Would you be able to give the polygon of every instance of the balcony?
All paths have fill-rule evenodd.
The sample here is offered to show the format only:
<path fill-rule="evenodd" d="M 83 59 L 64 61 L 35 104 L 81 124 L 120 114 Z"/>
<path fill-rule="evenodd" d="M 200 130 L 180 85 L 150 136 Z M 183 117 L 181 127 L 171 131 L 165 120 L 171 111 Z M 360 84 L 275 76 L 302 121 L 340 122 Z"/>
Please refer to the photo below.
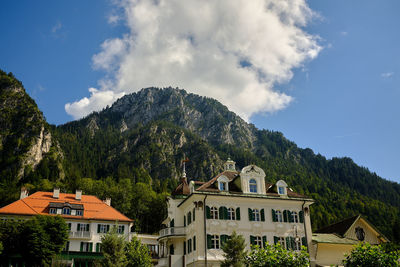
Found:
<path fill-rule="evenodd" d="M 185 236 L 185 227 L 181 227 L 183 226 L 179 227 L 171 227 L 160 230 L 159 235 L 159 239 L 166 237 L 172 236 L 173 237 L 180 237 Z"/>
<path fill-rule="evenodd" d="M 72 232 L 72 230 L 69 234 L 69 238 L 74 239 L 91 239 L 92 237 L 92 233 L 89 231 L 82 231 Z"/>

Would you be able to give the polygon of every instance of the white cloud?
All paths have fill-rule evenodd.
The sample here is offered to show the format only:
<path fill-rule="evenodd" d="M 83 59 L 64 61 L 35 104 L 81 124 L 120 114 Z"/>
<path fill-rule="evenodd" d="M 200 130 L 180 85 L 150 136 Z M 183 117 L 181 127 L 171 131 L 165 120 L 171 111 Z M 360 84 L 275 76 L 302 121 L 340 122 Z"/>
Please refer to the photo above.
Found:
<path fill-rule="evenodd" d="M 61 30 L 62 26 L 61 22 L 58 21 L 52 28 L 51 31 L 53 34 L 60 30 Z"/>
<path fill-rule="evenodd" d="M 122 0 L 115 5 L 123 8 L 126 14 L 120 14 L 130 31 L 120 38 L 108 39 L 101 46 L 101 52 L 93 56 L 93 68 L 107 71 L 107 77 L 100 81 L 101 90 L 95 93 L 112 92 L 117 95 L 123 92 L 130 93 L 151 86 L 164 87 L 168 86 L 184 88 L 190 92 L 215 98 L 248 121 L 252 114 L 259 112 L 273 112 L 283 109 L 292 102 L 292 97 L 278 90 L 277 86 L 290 80 L 293 75 L 292 70 L 317 56 L 321 48 L 317 41 L 319 37 L 308 34 L 303 28 L 315 15 L 304 0 L 241 0 L 235 1 L 161 0 L 157 1 L 145 0 Z M 67 112 L 77 117 L 86 115 L 90 107 L 101 107 L 93 93 L 91 97 L 66 105 Z"/>
<path fill-rule="evenodd" d="M 120 19 L 120 17 L 118 15 L 112 14 L 109 16 L 108 17 L 108 23 L 110 24 L 114 24 L 114 25 L 118 23 Z"/>
<path fill-rule="evenodd" d="M 93 111 L 98 111 L 107 106 L 110 105 L 119 98 L 123 96 L 124 92 L 118 93 L 108 90 L 99 91 L 95 88 L 89 88 L 90 96 L 89 98 L 85 97 L 78 101 L 71 103 L 65 104 L 65 111 L 76 119 L 80 118 L 87 115 Z"/>
<path fill-rule="evenodd" d="M 348 34 L 348 32 L 346 31 L 342 31 L 339 33 L 343 36 L 347 36 Z"/>
<path fill-rule="evenodd" d="M 381 73 L 381 77 L 384 79 L 387 79 L 393 76 L 394 74 L 394 72 L 384 72 L 386 73 Z"/>

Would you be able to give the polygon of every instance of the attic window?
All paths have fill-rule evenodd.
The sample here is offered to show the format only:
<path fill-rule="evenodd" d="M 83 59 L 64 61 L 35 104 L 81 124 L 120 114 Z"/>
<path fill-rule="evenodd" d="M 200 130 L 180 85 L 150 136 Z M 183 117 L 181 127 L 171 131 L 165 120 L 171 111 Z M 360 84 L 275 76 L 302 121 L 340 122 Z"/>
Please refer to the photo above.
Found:
<path fill-rule="evenodd" d="M 227 186 L 226 182 L 221 182 L 223 181 L 219 182 L 219 190 L 222 191 L 227 191 Z"/>
<path fill-rule="evenodd" d="M 278 188 L 278 192 L 280 195 L 284 195 L 285 193 L 285 188 L 283 186 L 279 186 Z"/>
<path fill-rule="evenodd" d="M 249 191 L 252 193 L 257 193 L 257 183 L 255 179 L 251 179 L 249 182 Z"/>
<path fill-rule="evenodd" d="M 285 181 L 281 180 L 279 180 L 276 184 L 278 194 L 282 196 L 286 196 L 287 194 L 287 185 Z"/>

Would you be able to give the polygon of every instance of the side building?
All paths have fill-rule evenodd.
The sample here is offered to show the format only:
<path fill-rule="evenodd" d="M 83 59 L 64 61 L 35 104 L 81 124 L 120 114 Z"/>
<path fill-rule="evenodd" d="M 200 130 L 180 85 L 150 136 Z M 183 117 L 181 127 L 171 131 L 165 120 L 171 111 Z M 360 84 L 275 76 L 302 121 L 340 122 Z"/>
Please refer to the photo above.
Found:
<path fill-rule="evenodd" d="M 112 207 L 110 198 L 103 201 L 92 195 L 82 195 L 82 191 L 77 190 L 75 194 L 60 193 L 60 189 L 56 189 L 52 192 L 37 192 L 29 196 L 27 189 L 22 189 L 20 199 L 4 207 L 0 208 L 0 219 L 16 219 L 14 220 L 26 219 L 35 215 L 45 215 L 52 216 L 59 215 L 65 219 L 70 231 L 68 241 L 61 257 L 67 265 L 74 266 L 88 266 L 95 260 L 101 258 L 101 236 L 109 231 L 112 227 L 116 227 L 118 233 L 125 236 L 126 240 L 130 240 L 131 230 L 133 221 Z"/>
<path fill-rule="evenodd" d="M 294 192 L 283 180 L 270 184 L 265 182 L 265 174 L 262 169 L 254 165 L 245 166 L 240 172 L 236 171 L 234 161 L 228 160 L 225 164 L 224 171 L 205 183 L 193 181 L 188 183 L 184 172 L 180 183 L 168 200 L 168 216 L 163 223 L 166 227 L 160 231 L 159 244 L 160 257 L 158 266 L 171 266 L 175 267 L 192 266 L 219 266 L 224 257 L 221 248 L 223 244 L 234 231 L 245 238 L 248 251 L 251 244 L 262 246 L 267 242 L 271 244 L 280 242 L 284 248 L 295 250 L 300 250 L 302 245 L 311 247 L 312 235 L 309 206 L 314 202 L 311 198 Z"/>

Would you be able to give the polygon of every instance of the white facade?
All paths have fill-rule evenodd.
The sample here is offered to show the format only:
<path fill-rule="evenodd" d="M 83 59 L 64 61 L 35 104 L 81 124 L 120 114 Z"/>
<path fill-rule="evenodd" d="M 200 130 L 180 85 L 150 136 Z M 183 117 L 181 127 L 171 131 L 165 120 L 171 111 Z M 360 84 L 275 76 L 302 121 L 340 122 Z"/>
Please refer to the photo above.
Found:
<path fill-rule="evenodd" d="M 284 181 L 280 181 L 274 185 L 266 185 L 265 180 L 265 172 L 257 166 L 251 165 L 242 169 L 240 173 L 226 167 L 224 172 L 196 189 L 194 183 L 188 185 L 184 179 L 181 184 L 187 184 L 189 194 L 182 191 L 168 199 L 168 218 L 163 222 L 168 227 L 160 231 L 160 255 L 159 266 L 172 266 L 176 267 L 189 266 L 219 266 L 224 257 L 221 248 L 223 241 L 235 231 L 244 237 L 247 245 L 247 249 L 250 250 L 250 243 L 263 246 L 264 242 L 272 244 L 281 241 L 285 247 L 289 241 L 289 249 L 300 249 L 302 243 L 310 246 L 312 236 L 309 209 L 309 205 L 313 203 L 312 199 L 297 194 L 289 189 Z M 277 190 L 279 186 L 284 186 L 283 194 L 279 194 Z M 220 182 L 228 184 L 221 186 Z M 232 160 L 226 163 L 232 164 Z"/>

